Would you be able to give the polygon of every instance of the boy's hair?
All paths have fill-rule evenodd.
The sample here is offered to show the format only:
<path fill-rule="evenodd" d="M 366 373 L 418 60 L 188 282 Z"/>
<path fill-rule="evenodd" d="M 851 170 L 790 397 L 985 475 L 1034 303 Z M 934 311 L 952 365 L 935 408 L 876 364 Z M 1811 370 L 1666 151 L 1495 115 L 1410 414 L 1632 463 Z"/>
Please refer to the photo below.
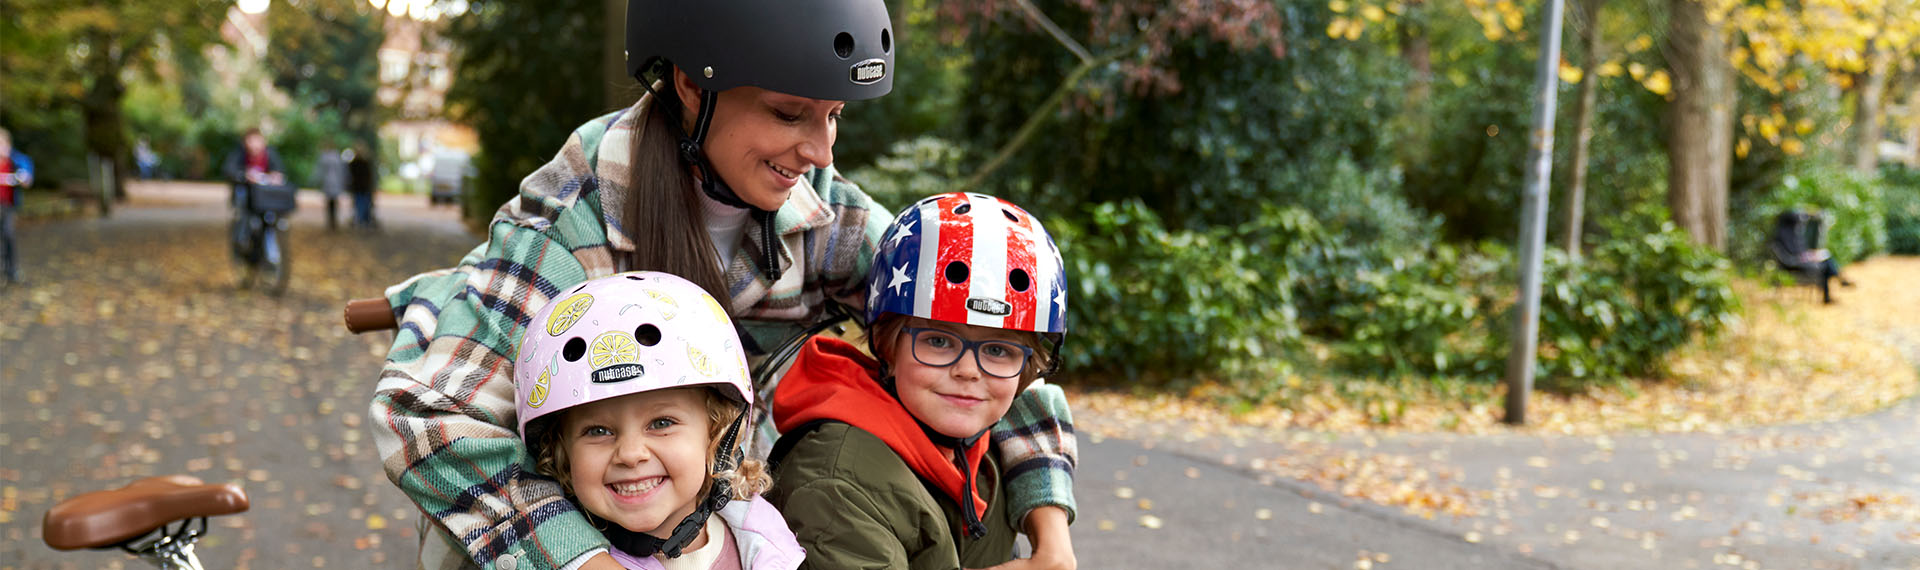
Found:
<path fill-rule="evenodd" d="M 764 461 L 745 459 L 735 470 L 714 474 L 712 458 L 718 453 L 721 440 L 730 424 L 745 411 L 738 402 L 724 397 L 715 389 L 703 387 L 702 392 L 710 421 L 708 437 L 710 441 L 707 452 L 709 480 L 702 483 L 701 492 L 705 493 L 713 476 L 728 480 L 734 500 L 744 500 L 764 492 L 772 483 Z M 569 496 L 574 495 L 564 433 L 560 427 L 571 410 L 534 421 L 540 422 L 529 426 L 536 440 L 528 447 L 540 450 L 535 459 L 535 471 L 558 481 Z M 741 434 L 736 437 L 736 446 L 745 435 L 750 435 L 750 426 L 743 426 Z"/>
<path fill-rule="evenodd" d="M 1046 340 L 1041 334 L 1027 331 L 1008 331 L 1016 335 L 1018 341 L 1033 349 L 1032 355 L 1019 375 L 1019 389 L 1023 391 L 1039 378 L 1040 371 L 1050 368 L 1051 352 L 1041 349 L 1046 346 Z M 907 316 L 896 314 L 888 314 L 875 323 L 869 333 L 873 343 L 873 348 L 879 353 L 872 355 L 877 359 L 892 365 L 891 359 L 894 349 L 894 344 L 904 328 L 908 320 Z"/>

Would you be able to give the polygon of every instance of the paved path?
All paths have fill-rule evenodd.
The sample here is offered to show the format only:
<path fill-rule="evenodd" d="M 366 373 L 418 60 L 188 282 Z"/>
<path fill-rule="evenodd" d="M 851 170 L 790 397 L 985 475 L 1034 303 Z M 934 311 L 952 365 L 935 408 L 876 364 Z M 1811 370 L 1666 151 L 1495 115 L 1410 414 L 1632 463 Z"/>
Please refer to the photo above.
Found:
<path fill-rule="evenodd" d="M 220 522 L 200 551 L 209 568 L 404 567 L 414 549 L 414 509 L 384 480 L 366 433 L 365 408 L 388 335 L 349 336 L 337 326 L 341 300 L 370 294 L 419 270 L 450 263 L 479 240 L 463 233 L 449 208 L 427 209 L 423 197 L 382 197 L 382 233 L 325 232 L 317 203 L 308 202 L 295 218 L 291 253 L 296 279 L 285 298 L 233 292 L 223 239 L 225 212 L 218 185 L 141 185 L 112 218 L 23 223 L 27 284 L 0 289 L 0 450 L 0 568 L 115 567 L 127 558 L 112 552 L 56 553 L 40 543 L 38 518 L 56 499 L 154 474 L 180 472 L 244 484 L 256 502 L 252 512 Z M 1082 568 L 1517 569 L 1815 568 L 1920 569 L 1919 470 L 1920 410 L 1908 403 L 1869 417 L 1812 425 L 1744 430 L 1718 435 L 1619 435 L 1581 438 L 1521 435 L 1341 437 L 1302 434 L 1190 437 L 1176 424 L 1123 426 L 1128 438 L 1083 437 L 1075 543 Z M 1320 460 L 1392 469 L 1386 481 L 1428 481 L 1459 490 L 1478 514 L 1427 518 L 1341 496 L 1339 480 L 1328 489 L 1280 466 Z M 1115 421 L 1083 412 L 1078 422 L 1089 435 Z M 1911 331 L 1897 341 L 1920 349 Z"/>
<path fill-rule="evenodd" d="M 455 261 L 478 240 L 464 235 L 449 208 L 427 210 L 424 197 L 382 197 L 381 212 L 390 227 L 380 233 L 326 232 L 320 219 L 325 209 L 310 196 L 295 217 L 288 248 L 295 279 L 281 299 L 234 290 L 224 233 L 227 216 L 222 185 L 133 185 L 133 200 L 107 217 L 24 222 L 19 230 L 27 283 L 0 287 L 0 448 L 0 568 L 69 568 L 142 567 L 118 551 L 59 553 L 42 544 L 40 517 L 59 498 L 120 485 L 142 476 L 180 472 L 244 485 L 254 505 L 250 513 L 219 519 L 199 550 L 208 568 L 392 567 L 410 564 L 417 548 L 415 508 L 383 477 L 365 426 L 367 402 L 390 335 L 348 336 L 338 322 L 343 299 L 379 295 L 379 288 L 418 270 Z"/>

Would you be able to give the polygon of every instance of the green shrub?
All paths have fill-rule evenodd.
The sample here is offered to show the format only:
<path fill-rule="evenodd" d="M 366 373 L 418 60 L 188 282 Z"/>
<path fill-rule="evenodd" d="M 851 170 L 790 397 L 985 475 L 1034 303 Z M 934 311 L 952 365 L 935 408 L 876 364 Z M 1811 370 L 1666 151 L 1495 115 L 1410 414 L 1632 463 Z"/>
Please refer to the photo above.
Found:
<path fill-rule="evenodd" d="M 1100 204 L 1089 211 L 1084 227 L 1059 218 L 1047 222 L 1066 260 L 1072 294 L 1068 303 L 1070 335 L 1065 365 L 1089 380 L 1131 380 L 1158 383 L 1176 382 L 1197 375 L 1230 377 L 1249 373 L 1276 362 L 1277 351 L 1297 345 L 1298 335 L 1290 295 L 1292 277 L 1283 266 L 1290 250 L 1318 230 L 1312 219 L 1298 210 L 1269 209 L 1247 225 L 1203 231 L 1167 231 L 1159 216 L 1137 201 Z"/>
<path fill-rule="evenodd" d="M 1739 215 L 1735 227 L 1729 228 L 1729 246 L 1735 258 L 1757 265 L 1770 259 L 1766 244 L 1774 226 L 1774 219 L 1780 212 L 1791 209 L 1822 213 L 1826 220 L 1825 246 L 1840 264 L 1854 262 L 1888 249 L 1887 203 L 1878 177 L 1859 173 L 1839 166 L 1809 163 L 1782 177 L 1781 184 L 1745 208 L 1737 208 Z"/>
<path fill-rule="evenodd" d="M 1920 171 L 1896 164 L 1884 165 L 1881 171 L 1886 205 L 1887 248 L 1890 253 L 1906 255 L 1920 254 Z"/>
<path fill-rule="evenodd" d="M 1701 334 L 1714 335 L 1736 318 L 1739 306 L 1730 286 L 1730 265 L 1726 259 L 1695 243 L 1669 221 L 1657 231 L 1634 238 L 1621 237 L 1604 243 L 1585 261 L 1575 261 L 1557 248 L 1545 251 L 1537 367 L 1543 388 L 1569 390 L 1593 384 L 1661 374 L 1666 355 Z M 1511 306 L 1493 331 L 1502 339 L 1510 338 Z M 1615 230 L 1616 237 L 1629 235 Z"/>
<path fill-rule="evenodd" d="M 1462 338 L 1483 322 L 1481 304 L 1466 286 L 1476 281 L 1469 266 L 1475 265 L 1454 247 L 1439 245 L 1434 254 L 1407 265 L 1398 263 L 1386 271 L 1363 270 L 1345 281 L 1352 299 L 1331 309 L 1332 321 L 1345 330 L 1345 356 L 1348 364 L 1364 371 L 1447 373 L 1486 367 L 1476 355 L 1478 347 L 1463 346 Z"/>
<path fill-rule="evenodd" d="M 887 154 L 878 158 L 872 166 L 859 167 L 842 174 L 860 186 L 863 191 L 883 206 L 895 211 L 929 195 L 958 190 L 963 178 L 959 163 L 964 151 L 947 140 L 930 136 L 893 143 Z M 1023 204 L 1027 208 L 1035 207 Z"/>

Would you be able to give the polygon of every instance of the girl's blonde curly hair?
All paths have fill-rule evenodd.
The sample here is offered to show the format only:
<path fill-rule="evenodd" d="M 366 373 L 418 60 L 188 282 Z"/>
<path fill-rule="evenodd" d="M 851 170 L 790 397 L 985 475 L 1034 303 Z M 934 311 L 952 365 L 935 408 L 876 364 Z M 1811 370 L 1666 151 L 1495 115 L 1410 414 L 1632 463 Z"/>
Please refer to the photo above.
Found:
<path fill-rule="evenodd" d="M 701 493 L 705 494 L 714 478 L 728 481 L 734 500 L 745 500 L 765 492 L 772 483 L 765 462 L 756 459 L 746 458 L 734 469 L 716 473 L 713 458 L 718 454 L 722 438 L 730 425 L 747 411 L 747 407 L 711 388 L 701 388 L 710 420 L 708 451 L 707 455 L 709 480 L 702 485 Z M 563 431 L 559 428 L 569 410 L 540 419 L 528 428 L 534 432 L 529 448 L 535 450 L 535 472 L 558 480 L 569 497 L 574 495 Z M 752 433 L 752 426 L 743 424 L 736 436 L 735 447 L 739 448 Z"/>

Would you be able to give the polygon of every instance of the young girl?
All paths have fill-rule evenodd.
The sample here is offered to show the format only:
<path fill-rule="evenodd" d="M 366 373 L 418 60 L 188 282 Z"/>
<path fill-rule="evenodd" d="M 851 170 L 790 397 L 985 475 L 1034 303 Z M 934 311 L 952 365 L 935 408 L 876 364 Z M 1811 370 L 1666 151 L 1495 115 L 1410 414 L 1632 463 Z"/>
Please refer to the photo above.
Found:
<path fill-rule="evenodd" d="M 1019 519 L 1006 511 L 1007 481 L 989 449 L 1012 443 L 984 435 L 1007 415 L 1014 397 L 1052 369 L 1064 334 L 1065 280 L 1058 252 L 1041 224 L 1018 206 L 990 196 L 954 193 L 931 197 L 905 210 L 890 227 L 875 257 L 865 313 L 873 359 L 845 341 L 818 336 L 806 346 L 772 397 L 774 417 L 783 435 L 771 456 L 776 465 L 769 501 L 780 507 L 808 554 L 809 568 L 980 568 L 1010 562 Z M 1034 521 L 1025 521 L 1035 556 L 1006 566 L 1072 566 L 1071 546 L 1033 534 Z M 1017 419 L 1026 425 L 1070 424 L 1070 417 Z M 1064 400 L 1058 387 L 1043 385 L 1032 391 L 1039 398 Z"/>
<path fill-rule="evenodd" d="M 752 397 L 744 354 L 727 313 L 702 288 L 680 277 L 658 272 L 630 272 L 585 282 L 572 288 L 532 317 L 515 363 L 516 401 L 520 433 L 539 473 L 554 478 L 611 544 L 609 555 L 626 568 L 676 569 L 793 569 L 805 556 L 778 512 L 758 495 L 769 483 L 762 463 L 742 460 L 739 442 Z"/>

